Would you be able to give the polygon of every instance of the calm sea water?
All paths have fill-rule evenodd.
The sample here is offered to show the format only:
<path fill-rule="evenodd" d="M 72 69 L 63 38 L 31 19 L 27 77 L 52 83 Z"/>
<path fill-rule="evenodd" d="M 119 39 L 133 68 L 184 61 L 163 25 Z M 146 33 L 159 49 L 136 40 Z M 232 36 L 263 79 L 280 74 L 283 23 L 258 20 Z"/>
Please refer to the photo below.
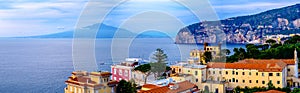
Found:
<path fill-rule="evenodd" d="M 72 39 L 0 39 L 0 93 L 63 93 L 65 85 L 64 81 L 70 76 L 73 70 L 72 55 Z M 104 65 L 98 65 L 98 69 L 105 71 L 110 71 L 110 65 L 117 63 L 121 61 L 127 57 L 121 56 L 117 56 L 112 59 L 111 49 L 118 49 L 123 51 L 118 54 L 127 53 L 129 57 L 138 57 L 143 58 L 148 60 L 150 56 L 156 48 L 160 48 L 164 49 L 167 54 L 170 63 L 182 60 L 186 60 L 189 56 L 188 52 L 192 49 L 194 49 L 198 47 L 191 45 L 176 45 L 172 39 L 164 38 L 141 38 L 132 40 L 131 44 L 127 46 L 129 44 L 118 43 L 118 45 L 113 48 L 111 48 L 112 40 L 110 39 L 104 39 L 96 40 L 96 45 L 95 54 L 97 59 L 97 64 L 104 63 Z M 244 45 L 232 44 L 225 47 L 231 50 L 235 47 L 244 47 Z M 200 45 L 198 48 L 204 48 Z M 129 52 L 122 52 L 127 51 Z"/>

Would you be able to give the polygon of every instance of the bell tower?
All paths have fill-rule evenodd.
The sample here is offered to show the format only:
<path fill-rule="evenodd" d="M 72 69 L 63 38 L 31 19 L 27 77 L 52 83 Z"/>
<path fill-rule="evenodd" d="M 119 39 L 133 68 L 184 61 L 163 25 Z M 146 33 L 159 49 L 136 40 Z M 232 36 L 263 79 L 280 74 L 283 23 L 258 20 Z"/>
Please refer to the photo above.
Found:
<path fill-rule="evenodd" d="M 294 55 L 295 66 L 294 69 L 294 75 L 297 79 L 298 77 L 298 63 L 299 61 L 297 55 L 297 50 L 295 48 Z"/>

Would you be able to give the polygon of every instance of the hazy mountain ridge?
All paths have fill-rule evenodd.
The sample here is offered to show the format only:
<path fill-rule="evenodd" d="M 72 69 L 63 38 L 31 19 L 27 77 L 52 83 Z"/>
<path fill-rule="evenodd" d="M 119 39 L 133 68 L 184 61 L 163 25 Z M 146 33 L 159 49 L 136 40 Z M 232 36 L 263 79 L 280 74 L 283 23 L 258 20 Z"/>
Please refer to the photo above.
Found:
<path fill-rule="evenodd" d="M 262 38 L 267 35 L 274 34 L 284 34 L 299 33 L 300 21 L 300 4 L 296 4 L 296 5 L 289 6 L 281 8 L 269 10 L 264 12 L 253 15 L 241 16 L 229 18 L 224 20 L 216 21 L 206 21 L 193 24 L 181 29 L 178 33 L 176 37 L 176 43 L 205 43 L 203 42 L 215 43 L 217 39 L 216 31 L 220 31 L 226 34 L 225 38 L 220 39 L 232 43 L 241 43 L 258 42 L 262 42 L 261 38 Z"/>
<path fill-rule="evenodd" d="M 90 30 L 97 29 L 98 32 L 97 33 L 96 38 L 115 38 L 113 37 L 122 38 L 134 38 L 132 37 L 141 38 L 165 38 L 169 36 L 153 31 L 147 32 L 140 34 L 134 33 L 125 29 L 115 27 L 104 24 L 95 24 L 94 25 L 88 26 L 81 29 L 78 29 L 78 31 L 81 35 L 79 36 L 87 36 L 88 33 L 83 32 L 85 31 L 89 31 Z M 44 35 L 33 36 L 23 37 L 18 37 L 21 38 L 73 38 L 74 36 L 74 31 L 67 31 L 63 32 Z M 115 34 L 117 32 L 118 30 L 118 33 L 116 37 Z M 100 25 L 99 29 L 98 27 Z"/>

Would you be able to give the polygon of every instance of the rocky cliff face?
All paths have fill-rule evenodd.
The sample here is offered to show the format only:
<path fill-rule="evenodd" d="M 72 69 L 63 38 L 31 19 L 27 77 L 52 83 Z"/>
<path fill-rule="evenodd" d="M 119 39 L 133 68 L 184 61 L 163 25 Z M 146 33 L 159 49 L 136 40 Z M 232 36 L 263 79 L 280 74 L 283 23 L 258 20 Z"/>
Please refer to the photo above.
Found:
<path fill-rule="evenodd" d="M 300 32 L 300 4 L 295 5 L 271 10 L 254 15 L 229 18 L 224 20 L 216 21 L 208 21 L 196 23 L 183 28 L 178 32 L 176 39 L 176 43 L 202 43 L 206 42 L 211 43 L 223 42 L 236 43 L 240 43 L 259 42 L 263 40 L 266 35 L 282 33 L 286 33 Z M 224 34 L 225 36 L 221 36 Z M 214 24 L 219 23 L 221 24 Z"/>
<path fill-rule="evenodd" d="M 294 28 L 295 27 L 296 28 L 300 28 L 300 18 L 293 21 Z"/>

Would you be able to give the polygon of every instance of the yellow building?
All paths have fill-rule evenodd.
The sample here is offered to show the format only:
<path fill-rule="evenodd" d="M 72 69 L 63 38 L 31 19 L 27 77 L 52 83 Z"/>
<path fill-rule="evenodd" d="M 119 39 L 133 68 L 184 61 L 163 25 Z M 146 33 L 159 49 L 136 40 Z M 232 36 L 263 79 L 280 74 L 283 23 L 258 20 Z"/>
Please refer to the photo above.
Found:
<path fill-rule="evenodd" d="M 110 93 L 114 90 L 113 89 L 118 82 L 110 80 L 111 73 L 107 72 L 93 72 L 89 73 L 85 71 L 76 71 L 72 73 L 72 77 L 71 75 L 68 80 L 64 82 L 68 85 L 67 86 L 65 89 L 65 93 Z"/>
<path fill-rule="evenodd" d="M 238 86 L 242 87 L 243 88 L 247 86 L 248 87 L 267 87 L 267 82 L 272 82 L 275 87 L 279 87 L 282 88 L 287 86 L 286 78 L 287 76 L 286 71 L 287 73 L 287 67 L 286 63 L 282 62 L 268 62 L 261 60 L 262 61 L 257 63 L 247 62 L 227 63 L 208 63 L 207 68 L 208 71 L 207 76 L 208 79 L 214 81 L 224 81 L 227 83 L 227 87 L 230 88 L 234 88 Z M 256 60 L 254 61 L 258 61 L 260 60 Z M 243 60 L 246 61 L 248 60 Z"/>
<path fill-rule="evenodd" d="M 172 68 L 173 72 L 171 76 L 176 81 L 180 81 L 185 79 L 190 79 L 189 81 L 197 85 L 201 91 L 218 92 L 223 93 L 227 90 L 231 90 L 238 86 L 243 88 L 247 86 L 248 87 L 267 87 L 267 85 L 270 81 L 275 87 L 279 87 L 281 88 L 289 86 L 290 87 L 299 87 L 300 81 L 298 74 L 298 62 L 297 52 L 295 51 L 294 55 L 294 59 L 248 59 L 242 60 L 238 62 L 233 63 L 215 62 L 211 62 L 206 65 L 198 65 L 192 64 L 188 62 L 180 63 L 170 66 Z M 194 76 L 191 79 L 186 77 L 188 75 Z"/>
<path fill-rule="evenodd" d="M 207 63 L 204 58 L 204 52 L 207 52 L 205 51 L 211 52 L 212 56 L 212 57 L 216 58 L 214 57 L 221 57 L 219 56 L 221 53 L 221 47 L 220 43 L 218 46 L 208 46 L 208 44 L 206 43 L 204 43 L 204 49 L 202 50 L 195 49 L 190 51 L 190 57 L 188 61 L 190 62 L 188 63 L 200 63 L 205 64 Z"/>

